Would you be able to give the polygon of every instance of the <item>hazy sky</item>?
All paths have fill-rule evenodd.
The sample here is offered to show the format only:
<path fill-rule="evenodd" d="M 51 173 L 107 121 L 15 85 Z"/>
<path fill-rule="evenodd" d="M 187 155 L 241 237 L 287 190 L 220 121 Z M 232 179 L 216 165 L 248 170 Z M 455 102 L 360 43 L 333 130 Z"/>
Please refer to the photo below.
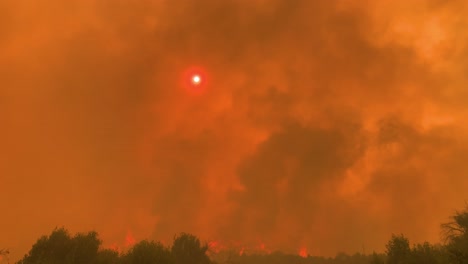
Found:
<path fill-rule="evenodd" d="M 9 247 L 14 259 L 23 256 L 38 237 L 64 225 L 72 232 L 97 230 L 107 246 L 127 247 L 133 240 L 154 239 L 170 243 L 176 232 L 190 232 L 207 241 L 240 246 L 297 252 L 301 249 L 311 254 L 332 255 L 340 251 L 348 252 L 382 250 L 392 233 L 404 233 L 412 242 L 439 241 L 440 224 L 466 203 L 468 184 L 468 32 L 467 1 L 415 0 L 352 1 L 348 0 L 120 0 L 1 0 L 0 6 L 0 247 Z M 203 83 L 196 88 L 187 83 L 188 73 L 194 70 L 202 73 Z"/>

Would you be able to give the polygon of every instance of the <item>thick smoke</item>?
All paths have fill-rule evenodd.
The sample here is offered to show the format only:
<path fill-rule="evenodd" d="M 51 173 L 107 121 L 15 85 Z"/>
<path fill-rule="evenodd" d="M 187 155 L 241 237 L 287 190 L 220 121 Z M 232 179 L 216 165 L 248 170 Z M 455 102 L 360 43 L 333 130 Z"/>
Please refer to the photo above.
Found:
<path fill-rule="evenodd" d="M 439 224 L 464 203 L 466 196 L 468 166 L 463 158 L 468 155 L 467 106 L 467 6 L 464 1 L 381 1 L 375 2 L 284 0 L 259 1 L 177 0 L 110 1 L 106 0 L 57 1 L 8 0 L 0 2 L 0 198 L 2 202 L 0 247 L 8 247 L 18 259 L 37 238 L 57 226 L 65 226 L 72 231 L 98 230 L 106 246 L 126 247 L 132 241 L 148 238 L 170 242 L 175 233 L 186 231 L 199 235 L 203 240 L 254 248 L 332 255 L 339 251 L 351 252 L 381 250 L 391 233 L 405 233 L 414 241 L 439 241 Z M 182 85 L 184 73 L 192 67 L 202 68 L 209 80 L 201 92 L 195 93 Z"/>

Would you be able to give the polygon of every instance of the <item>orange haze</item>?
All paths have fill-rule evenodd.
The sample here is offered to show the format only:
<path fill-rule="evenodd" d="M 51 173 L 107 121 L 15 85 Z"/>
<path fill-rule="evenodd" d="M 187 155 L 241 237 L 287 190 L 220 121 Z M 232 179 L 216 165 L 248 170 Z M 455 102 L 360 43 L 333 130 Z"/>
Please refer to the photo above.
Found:
<path fill-rule="evenodd" d="M 122 0 L 1 0 L 0 6 L 0 248 L 10 248 L 13 259 L 21 258 L 40 235 L 48 234 L 54 227 L 66 226 L 71 232 L 98 231 L 106 247 L 125 247 L 146 238 L 170 243 L 175 233 L 190 231 L 206 241 L 222 241 L 243 247 L 316 255 L 333 255 L 339 252 L 381 251 L 392 233 L 404 233 L 414 242 L 439 241 L 439 225 L 467 200 L 468 176 L 468 46 L 468 5 L 466 1 L 414 0 L 350 1 L 268 0 L 247 1 L 233 0 Z M 204 78 L 199 90 L 187 89 L 183 78 L 190 69 L 202 69 Z"/>

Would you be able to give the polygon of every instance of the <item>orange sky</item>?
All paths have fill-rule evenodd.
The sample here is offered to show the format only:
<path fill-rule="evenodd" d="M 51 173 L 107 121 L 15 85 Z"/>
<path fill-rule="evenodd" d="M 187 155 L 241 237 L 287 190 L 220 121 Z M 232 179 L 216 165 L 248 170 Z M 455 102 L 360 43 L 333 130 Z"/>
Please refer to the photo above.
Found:
<path fill-rule="evenodd" d="M 417 0 L 352 1 L 264 0 L 253 1 L 233 0 L 144 0 L 140 1 L 86 0 L 58 1 L 0 0 L 0 200 L 2 204 L 0 223 L 0 248 L 10 247 L 13 259 L 21 258 L 39 236 L 49 233 L 56 226 L 64 226 L 72 232 L 97 230 L 106 246 L 127 244 L 128 240 L 153 239 L 170 242 L 174 234 L 182 231 L 194 233 L 203 240 L 313 254 L 332 255 L 340 251 L 348 252 L 382 250 L 391 233 L 405 233 L 412 242 L 439 241 L 439 224 L 464 205 L 468 186 L 468 126 L 465 121 L 468 113 L 468 41 L 467 1 Z M 195 91 L 183 79 L 191 69 L 199 69 L 206 81 Z"/>

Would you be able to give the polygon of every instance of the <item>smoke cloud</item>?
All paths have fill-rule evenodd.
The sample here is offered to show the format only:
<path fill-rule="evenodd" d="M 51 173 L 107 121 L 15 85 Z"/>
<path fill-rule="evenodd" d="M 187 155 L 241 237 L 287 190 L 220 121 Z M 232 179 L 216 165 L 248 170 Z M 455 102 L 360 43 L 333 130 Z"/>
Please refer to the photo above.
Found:
<path fill-rule="evenodd" d="M 203 240 L 263 249 L 326 255 L 347 252 L 381 250 L 392 233 L 404 233 L 413 241 L 439 241 L 439 225 L 466 201 L 468 141 L 467 119 L 468 91 L 467 4 L 463 1 L 438 1 L 434 0 L 358 2 L 343 0 L 321 1 L 154 0 L 130 1 L 89 0 L 57 1 L 5 0 L 0 2 L 0 197 L 1 204 L 0 247 L 9 247 L 14 258 L 20 258 L 38 237 L 49 232 L 55 227 L 65 226 L 73 232 L 96 229 L 107 247 L 126 247 L 129 240 L 154 239 L 169 243 L 177 232 L 193 232 Z M 183 82 L 184 74 L 191 68 L 202 69 L 207 79 L 200 91 L 194 91 Z"/>

